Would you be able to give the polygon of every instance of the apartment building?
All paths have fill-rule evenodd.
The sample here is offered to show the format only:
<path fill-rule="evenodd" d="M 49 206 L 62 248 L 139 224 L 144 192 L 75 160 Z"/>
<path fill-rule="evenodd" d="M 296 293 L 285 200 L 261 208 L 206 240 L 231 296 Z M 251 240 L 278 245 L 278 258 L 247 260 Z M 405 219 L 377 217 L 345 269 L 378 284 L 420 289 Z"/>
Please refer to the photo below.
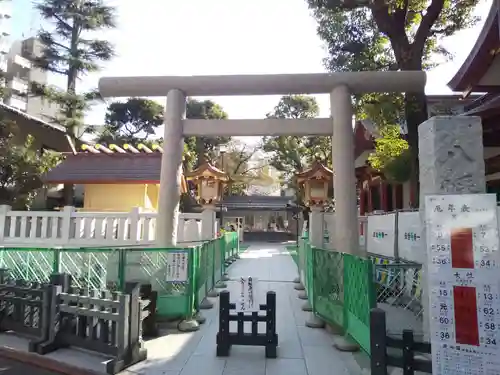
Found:
<path fill-rule="evenodd" d="M 9 39 L 11 28 L 12 6 L 12 0 L 0 0 L 0 71 L 6 71 L 7 67 L 7 55 L 9 51 L 10 45 Z"/>
<path fill-rule="evenodd" d="M 58 114 L 59 106 L 41 98 L 26 95 L 30 82 L 48 83 L 48 76 L 47 72 L 34 67 L 30 61 L 35 57 L 41 55 L 43 46 L 37 38 L 32 37 L 24 40 L 19 40 L 12 43 L 7 54 L 6 65 L 6 85 L 9 90 L 9 95 L 5 98 L 4 102 L 8 105 L 49 123 L 53 123 L 53 118 Z"/>

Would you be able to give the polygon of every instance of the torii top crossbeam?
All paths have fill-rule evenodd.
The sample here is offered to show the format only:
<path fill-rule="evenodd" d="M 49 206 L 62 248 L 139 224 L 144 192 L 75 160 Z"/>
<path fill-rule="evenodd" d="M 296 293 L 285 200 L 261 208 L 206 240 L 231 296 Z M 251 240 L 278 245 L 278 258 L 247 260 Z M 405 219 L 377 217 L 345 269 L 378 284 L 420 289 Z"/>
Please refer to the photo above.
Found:
<path fill-rule="evenodd" d="M 126 77 L 104 77 L 99 80 L 99 91 L 103 97 L 146 96 L 166 96 L 170 90 L 177 89 L 181 91 L 187 96 L 221 96 L 244 95 L 275 95 L 298 94 L 317 94 L 330 93 L 334 87 L 341 85 L 347 86 L 352 94 L 374 92 L 418 92 L 424 90 L 426 81 L 425 71 L 405 71 L 403 72 L 353 72 L 301 74 L 251 75 L 192 76 L 158 76 Z"/>

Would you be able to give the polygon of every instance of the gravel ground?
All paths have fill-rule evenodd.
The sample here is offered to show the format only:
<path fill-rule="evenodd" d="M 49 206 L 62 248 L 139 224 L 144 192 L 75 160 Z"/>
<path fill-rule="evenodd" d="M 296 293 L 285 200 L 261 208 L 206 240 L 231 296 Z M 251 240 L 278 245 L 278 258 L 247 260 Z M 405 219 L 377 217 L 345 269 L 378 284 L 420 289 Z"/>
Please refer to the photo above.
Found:
<path fill-rule="evenodd" d="M 59 373 L 46 370 L 38 368 L 34 366 L 29 365 L 22 362 L 18 362 L 13 360 L 0 357 L 0 375 L 60 375 Z"/>

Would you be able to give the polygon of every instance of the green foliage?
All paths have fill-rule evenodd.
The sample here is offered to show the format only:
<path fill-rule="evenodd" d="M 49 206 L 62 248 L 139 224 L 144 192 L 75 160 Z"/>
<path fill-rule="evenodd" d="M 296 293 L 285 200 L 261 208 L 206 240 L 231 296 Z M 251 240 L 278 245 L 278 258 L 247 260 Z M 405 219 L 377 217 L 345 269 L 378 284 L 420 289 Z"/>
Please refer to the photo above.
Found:
<path fill-rule="evenodd" d="M 386 178 L 395 182 L 403 183 L 409 179 L 411 170 L 408 166 L 409 161 L 408 142 L 401 137 L 400 127 L 396 125 L 386 125 L 380 129 L 380 138 L 375 138 L 375 152 L 370 155 L 368 159 L 369 163 L 375 170 L 383 172 Z"/>
<path fill-rule="evenodd" d="M 331 141 L 329 137 L 312 137 L 290 136 L 271 136 L 267 137 L 263 137 L 263 150 L 271 154 L 271 159 L 270 164 L 279 171 L 283 173 L 284 181 L 291 183 L 293 175 L 302 170 L 312 161 L 318 157 L 329 163 L 331 162 Z M 319 115 L 319 108 L 315 98 L 303 95 L 290 95 L 282 97 L 277 105 L 272 112 L 266 115 L 267 118 L 281 118 L 288 119 L 313 118 Z"/>
<path fill-rule="evenodd" d="M 214 158 L 217 150 L 217 147 L 228 143 L 232 139 L 229 137 L 211 137 L 198 136 L 194 137 L 188 137 L 184 139 L 187 146 L 187 150 L 191 158 L 195 158 L 198 165 L 202 163 L 207 156 L 210 160 Z M 187 99 L 186 114 L 186 119 L 227 119 L 228 115 L 220 105 L 210 100 L 199 101 L 191 98 Z"/>
<path fill-rule="evenodd" d="M 375 150 L 371 154 L 368 161 L 373 168 L 383 173 L 387 179 L 397 182 L 405 182 L 411 177 L 411 157 L 407 140 L 402 137 L 401 132 L 401 122 L 404 117 L 404 99 L 403 94 L 385 93 L 383 94 L 368 94 L 360 97 L 357 103 L 357 111 L 359 119 L 368 119 L 376 125 L 377 137 L 375 140 Z"/>
<path fill-rule="evenodd" d="M 100 70 L 100 63 L 111 60 L 114 56 L 113 46 L 107 41 L 93 37 L 98 33 L 115 26 L 115 8 L 104 4 L 104 0 L 40 0 L 34 4 L 42 18 L 51 25 L 50 29 L 40 29 L 38 36 L 42 46 L 40 55 L 34 55 L 30 57 L 35 66 L 43 70 L 67 77 L 67 87 L 63 90 L 45 85 L 33 83 L 32 94 L 42 97 L 60 106 L 60 115 L 53 120 L 67 128 L 69 136 L 76 137 L 91 129 L 86 129 L 84 125 L 84 114 L 96 100 L 100 98 L 97 91 L 82 94 L 77 92 L 77 80 L 88 74 Z"/>
<path fill-rule="evenodd" d="M 114 56 L 114 48 L 108 41 L 94 37 L 99 33 L 107 29 L 116 27 L 115 20 L 116 9 L 105 4 L 104 0 L 37 0 L 35 6 L 43 20 L 50 25 L 49 29 L 41 29 L 38 34 L 41 44 L 41 54 L 36 53 L 30 57 L 34 65 L 43 70 L 60 75 L 65 76 L 67 84 L 64 90 L 36 83 L 32 84 L 32 93 L 60 106 L 59 114 L 53 120 L 67 129 L 68 135 L 74 139 L 80 137 L 86 132 L 92 132 L 93 129 L 85 126 L 84 121 L 85 112 L 101 97 L 95 89 L 91 92 L 82 94 L 77 91 L 77 80 L 88 74 L 99 71 L 101 62 L 110 61 Z M 64 191 L 64 199 L 66 204 L 73 204 L 74 186 L 66 183 Z"/>
<path fill-rule="evenodd" d="M 428 1 L 416 0 L 307 0 L 309 6 L 318 22 L 318 34 L 327 44 L 330 55 L 327 59 L 331 70 L 343 69 L 348 70 L 409 70 L 409 64 L 416 64 L 415 69 L 428 68 L 437 54 L 449 59 L 450 55 L 441 43 L 443 37 L 448 37 L 465 28 L 471 27 L 477 22 L 477 18 L 473 16 L 473 12 L 480 0 L 432 0 Z"/>
<path fill-rule="evenodd" d="M 15 209 L 25 209 L 29 208 L 35 196 L 36 190 L 41 188 L 43 184 L 41 176 L 51 168 L 57 165 L 60 159 L 60 154 L 48 151 L 41 151 L 37 149 L 34 144 L 34 140 L 32 136 L 25 137 L 24 139 L 16 124 L 13 122 L 0 119 L 0 204 L 5 204 L 10 205 Z"/>
<path fill-rule="evenodd" d="M 105 118 L 105 125 L 103 130 L 98 139 L 99 142 L 124 144 L 122 143 L 132 143 L 134 144 L 147 142 L 153 138 L 159 126 L 163 125 L 164 111 L 164 107 L 160 104 L 153 100 L 142 98 L 130 98 L 125 102 L 117 102 L 109 104 Z"/>
<path fill-rule="evenodd" d="M 275 107 L 274 110 L 266 115 L 267 118 L 298 119 L 303 118 L 313 118 L 319 115 L 319 107 L 314 97 L 303 95 L 286 95 L 288 96 L 283 96 Z"/>
<path fill-rule="evenodd" d="M 227 148 L 226 152 L 218 156 L 216 163 L 218 168 L 222 169 L 227 173 L 231 180 L 230 184 L 226 186 L 224 194 L 227 195 L 244 195 L 247 191 L 249 187 L 259 176 L 259 172 L 261 172 L 264 167 L 263 165 L 255 167 L 251 165 L 250 161 L 260 147 L 253 147 L 233 141 L 227 144 Z"/>
<path fill-rule="evenodd" d="M 450 36 L 463 29 L 472 26 L 478 19 L 472 16 L 474 9 L 480 0 L 306 0 L 318 24 L 318 35 L 325 42 L 328 52 L 325 65 L 331 72 L 380 70 L 384 71 L 429 69 L 439 62 L 438 58 L 451 59 L 451 55 L 442 44 L 442 38 Z M 406 94 L 403 102 L 398 94 L 394 96 L 394 112 L 388 114 L 385 107 L 380 113 L 389 117 L 376 124 L 383 128 L 384 124 L 394 125 L 393 117 L 404 113 L 408 130 L 408 140 L 411 154 L 409 166 L 414 170 L 413 179 L 418 175 L 418 125 L 427 118 L 425 92 Z M 378 95 L 368 97 L 357 97 L 357 115 L 362 115 L 363 102 L 385 102 L 389 95 Z"/>
<path fill-rule="evenodd" d="M 104 130 L 97 137 L 98 142 L 119 144 L 128 143 L 136 144 L 141 143 L 146 145 L 163 144 L 163 139 L 156 137 L 157 130 L 164 122 L 164 107 L 155 101 L 143 98 L 131 98 L 124 102 L 116 102 L 109 105 L 106 113 Z M 230 137 L 186 137 L 184 143 L 184 164 L 185 170 L 191 170 L 197 162 L 203 161 L 206 155 L 211 159 L 215 157 L 218 146 L 230 142 Z M 225 119 L 229 116 L 220 105 L 210 100 L 200 101 L 189 98 L 186 105 L 186 118 L 191 119 Z"/>

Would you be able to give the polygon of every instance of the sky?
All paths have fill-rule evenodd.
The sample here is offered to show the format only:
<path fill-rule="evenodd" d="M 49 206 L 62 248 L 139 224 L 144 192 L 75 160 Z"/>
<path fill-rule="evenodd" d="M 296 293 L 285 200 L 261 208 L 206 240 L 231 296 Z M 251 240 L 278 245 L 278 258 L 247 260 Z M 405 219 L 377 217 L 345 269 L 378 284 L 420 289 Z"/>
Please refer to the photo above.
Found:
<path fill-rule="evenodd" d="M 103 32 L 100 37 L 109 40 L 115 45 L 117 56 L 110 62 L 102 66 L 102 72 L 85 77 L 79 85 L 82 90 L 96 87 L 100 76 L 253 74 L 293 73 L 312 73 L 325 72 L 321 61 L 326 55 L 322 41 L 316 36 L 316 23 L 310 15 L 305 0 L 176 0 L 152 0 L 130 1 L 108 0 L 108 4 L 118 6 L 118 29 Z M 428 73 L 426 94 L 451 94 L 446 84 L 458 69 L 467 56 L 479 33 L 490 6 L 491 1 L 483 1 L 475 11 L 483 20 L 475 28 L 462 31 L 445 41 L 445 45 L 455 56 L 452 62 L 446 63 Z M 231 118 L 262 118 L 277 104 L 279 97 L 274 96 L 222 97 L 210 98 L 221 104 Z M 12 37 L 32 36 L 41 25 L 35 11 L 29 12 L 32 0 L 14 0 Z M 106 106 L 98 106 L 87 115 L 87 124 L 102 124 Z M 329 101 L 327 95 L 317 95 L 322 117 L 329 117 Z M 64 78 L 51 76 L 50 83 L 64 86 Z M 156 98 L 163 103 L 163 98 Z"/>

